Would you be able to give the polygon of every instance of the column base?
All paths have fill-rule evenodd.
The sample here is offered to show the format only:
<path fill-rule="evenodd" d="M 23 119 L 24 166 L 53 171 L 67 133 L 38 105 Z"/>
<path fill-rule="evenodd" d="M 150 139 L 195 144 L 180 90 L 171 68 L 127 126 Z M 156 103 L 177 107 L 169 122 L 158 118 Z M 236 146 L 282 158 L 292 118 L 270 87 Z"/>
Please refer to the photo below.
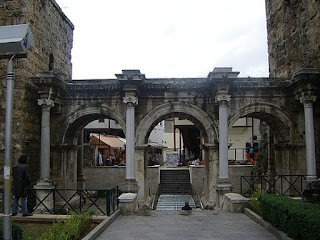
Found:
<path fill-rule="evenodd" d="M 220 208 L 222 208 L 224 197 L 226 193 L 231 193 L 232 191 L 232 184 L 229 182 L 221 182 L 220 179 L 217 185 L 216 184 L 217 198 L 217 206 Z"/>
<path fill-rule="evenodd" d="M 318 179 L 317 178 L 317 176 L 311 176 L 313 175 L 309 176 L 306 176 L 307 181 L 314 180 Z"/>
<path fill-rule="evenodd" d="M 137 194 L 135 193 L 124 193 L 120 195 L 118 199 L 119 201 L 119 206 L 121 213 L 121 214 L 126 215 L 134 214 L 137 211 L 138 207 Z"/>
<path fill-rule="evenodd" d="M 119 189 L 120 193 L 138 193 L 139 189 L 139 187 L 137 181 L 133 179 L 126 179 L 124 183 L 120 185 L 119 184 Z"/>
<path fill-rule="evenodd" d="M 44 180 L 39 180 L 36 185 L 33 186 L 33 187 L 36 191 L 37 200 L 36 203 L 38 207 L 33 211 L 36 213 L 45 213 L 52 212 L 54 208 L 53 193 L 51 192 L 55 187 L 52 183 L 52 181 L 51 180 L 43 179 Z M 39 202 L 41 201 L 42 203 Z"/>

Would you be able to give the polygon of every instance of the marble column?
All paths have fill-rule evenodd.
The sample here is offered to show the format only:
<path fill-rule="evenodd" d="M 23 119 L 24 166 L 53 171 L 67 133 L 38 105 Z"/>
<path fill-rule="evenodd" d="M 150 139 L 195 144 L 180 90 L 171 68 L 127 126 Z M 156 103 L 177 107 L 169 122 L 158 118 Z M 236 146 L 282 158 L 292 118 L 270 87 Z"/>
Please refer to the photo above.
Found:
<path fill-rule="evenodd" d="M 216 98 L 216 100 L 220 103 L 219 106 L 219 181 L 222 182 L 228 182 L 228 150 L 228 103 L 231 99 L 231 96 L 226 94 L 218 94 Z"/>
<path fill-rule="evenodd" d="M 34 187 L 36 190 L 37 199 L 44 200 L 42 205 L 41 203 L 34 212 L 47 212 L 52 211 L 53 207 L 53 194 L 49 194 L 54 187 L 51 180 L 50 175 L 50 110 L 54 105 L 54 101 L 49 99 L 39 99 L 37 104 L 41 106 L 42 113 L 41 128 L 41 142 L 40 165 L 40 179 Z"/>
<path fill-rule="evenodd" d="M 120 190 L 124 192 L 138 192 L 138 185 L 136 181 L 136 174 L 135 151 L 135 107 L 138 103 L 138 99 L 137 98 L 133 96 L 128 96 L 130 97 L 125 97 L 123 98 L 123 102 L 127 105 L 126 112 L 126 175 L 125 180 L 126 178 L 126 183 L 122 186 L 120 186 Z"/>
<path fill-rule="evenodd" d="M 40 180 L 46 181 L 50 181 L 50 109 L 55 106 L 54 105 L 54 101 L 49 99 L 39 99 L 37 104 L 41 106 L 42 113 L 41 130 L 41 144 L 40 165 Z"/>
<path fill-rule="evenodd" d="M 305 123 L 305 133 L 306 153 L 306 157 L 307 177 L 309 179 L 316 179 L 316 167 L 315 146 L 314 128 L 313 111 L 313 102 L 315 102 L 316 98 L 316 96 L 304 96 L 300 98 L 301 103 L 305 104 L 304 105 Z"/>

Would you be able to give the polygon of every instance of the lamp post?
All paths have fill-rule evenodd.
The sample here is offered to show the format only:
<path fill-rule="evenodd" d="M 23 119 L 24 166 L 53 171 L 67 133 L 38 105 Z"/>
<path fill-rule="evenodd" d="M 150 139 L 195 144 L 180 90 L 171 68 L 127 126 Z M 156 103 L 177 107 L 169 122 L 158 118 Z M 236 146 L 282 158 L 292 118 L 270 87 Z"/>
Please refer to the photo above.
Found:
<path fill-rule="evenodd" d="M 4 172 L 4 200 L 3 231 L 3 240 L 12 239 L 12 224 L 10 212 L 11 212 L 11 186 L 12 146 L 12 125 L 13 107 L 14 85 L 14 81 L 15 79 L 13 62 L 14 58 L 22 58 L 26 57 L 27 51 L 28 48 L 34 46 L 34 40 L 30 28 L 28 24 L 19 24 L 21 25 L 0 26 L 0 58 L 9 58 L 7 70 L 6 85 L 6 98 L 5 135 Z"/>

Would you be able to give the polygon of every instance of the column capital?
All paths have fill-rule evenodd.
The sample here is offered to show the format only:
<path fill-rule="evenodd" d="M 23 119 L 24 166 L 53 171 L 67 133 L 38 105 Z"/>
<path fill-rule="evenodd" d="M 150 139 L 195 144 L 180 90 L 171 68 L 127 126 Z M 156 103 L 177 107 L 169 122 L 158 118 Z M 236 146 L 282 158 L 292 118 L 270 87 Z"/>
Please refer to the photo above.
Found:
<path fill-rule="evenodd" d="M 38 99 L 38 104 L 39 106 L 50 107 L 48 108 L 54 107 L 54 101 L 50 99 Z"/>
<path fill-rule="evenodd" d="M 226 93 L 218 93 L 216 96 L 216 101 L 222 103 L 220 102 L 225 101 L 227 102 L 231 101 L 231 95 L 229 95 Z"/>
<path fill-rule="evenodd" d="M 123 97 L 123 101 L 125 104 L 129 104 L 128 105 L 133 107 L 134 105 L 138 105 L 138 98 L 134 96 L 125 96 L 127 97 Z"/>
<path fill-rule="evenodd" d="M 316 96 L 304 96 L 300 97 L 300 102 L 306 106 L 304 107 L 312 107 L 313 102 L 317 101 L 316 100 Z"/>

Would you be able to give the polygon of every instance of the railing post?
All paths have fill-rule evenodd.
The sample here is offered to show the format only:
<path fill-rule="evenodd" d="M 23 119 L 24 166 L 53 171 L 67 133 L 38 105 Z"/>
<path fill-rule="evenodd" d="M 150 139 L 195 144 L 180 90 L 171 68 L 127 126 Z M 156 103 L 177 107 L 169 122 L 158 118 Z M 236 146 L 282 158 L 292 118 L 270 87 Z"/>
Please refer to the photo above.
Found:
<path fill-rule="evenodd" d="M 78 192 L 80 196 L 80 205 L 79 203 L 80 210 L 80 214 L 82 211 L 82 189 L 79 189 Z"/>
<path fill-rule="evenodd" d="M 106 198 L 107 208 L 107 216 L 108 216 L 112 215 L 110 213 L 110 190 L 106 190 L 106 194 L 107 200 Z"/>
<path fill-rule="evenodd" d="M 241 195 L 243 195 L 242 188 L 242 178 L 244 177 L 240 176 L 240 191 Z"/>
<path fill-rule="evenodd" d="M 55 197 L 56 192 L 55 189 L 52 189 L 53 193 L 53 213 L 57 212 L 56 211 L 56 195 Z"/>

